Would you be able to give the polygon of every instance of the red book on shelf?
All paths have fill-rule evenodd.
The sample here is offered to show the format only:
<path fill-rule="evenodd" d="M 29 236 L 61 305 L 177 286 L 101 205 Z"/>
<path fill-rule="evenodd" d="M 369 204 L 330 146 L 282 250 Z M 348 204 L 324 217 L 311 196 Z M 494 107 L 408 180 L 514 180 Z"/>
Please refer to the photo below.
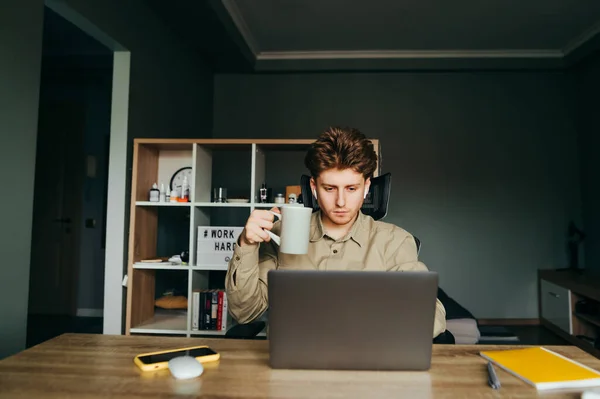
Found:
<path fill-rule="evenodd" d="M 223 296 L 224 292 L 219 290 L 218 295 L 218 302 L 217 321 L 217 329 L 219 332 L 222 328 L 222 320 L 223 300 Z"/>

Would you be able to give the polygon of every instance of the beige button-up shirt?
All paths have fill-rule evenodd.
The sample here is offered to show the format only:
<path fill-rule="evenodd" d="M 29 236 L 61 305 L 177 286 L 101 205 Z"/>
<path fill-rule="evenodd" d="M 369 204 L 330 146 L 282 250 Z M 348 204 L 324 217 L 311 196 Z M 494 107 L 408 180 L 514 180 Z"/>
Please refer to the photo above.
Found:
<path fill-rule="evenodd" d="M 398 226 L 380 221 L 376 221 L 360 212 L 349 233 L 343 238 L 336 240 L 326 235 L 323 228 L 320 210 L 312 214 L 310 240 L 307 255 L 294 255 L 279 253 L 276 245 L 272 242 L 235 247 L 233 256 L 229 264 L 225 282 L 229 311 L 238 322 L 247 323 L 257 319 L 268 307 L 267 272 L 272 269 L 358 270 L 405 271 L 428 271 L 427 266 L 418 261 L 416 244 L 413 236 Z M 446 330 L 446 312 L 441 302 L 437 298 L 433 338 Z M 280 222 L 276 222 L 272 231 L 277 235 L 280 230 Z"/>

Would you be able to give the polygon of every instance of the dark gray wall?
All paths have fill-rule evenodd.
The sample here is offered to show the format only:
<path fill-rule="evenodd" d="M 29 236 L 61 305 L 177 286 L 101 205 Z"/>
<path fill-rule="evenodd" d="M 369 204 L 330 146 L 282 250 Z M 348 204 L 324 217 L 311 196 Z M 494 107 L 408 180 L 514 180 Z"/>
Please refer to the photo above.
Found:
<path fill-rule="evenodd" d="M 100 30 L 131 52 L 130 88 L 129 97 L 127 165 L 127 177 L 125 202 L 129 204 L 130 194 L 132 151 L 133 138 L 140 137 L 148 138 L 152 137 L 163 138 L 210 137 L 212 129 L 213 75 L 200 54 L 193 48 L 189 46 L 168 27 L 164 24 L 160 16 L 153 12 L 143 0 L 130 0 L 126 5 L 120 0 L 107 0 L 99 4 L 88 0 L 65 0 L 66 4 L 74 11 L 88 20 Z M 104 297 L 123 290 L 119 281 L 104 289 Z M 126 206 L 124 226 L 124 231 L 128 232 L 129 206 Z M 107 267 L 125 269 L 125 263 L 117 265 L 107 265 Z M 122 330 L 110 321 L 110 331 Z M 109 313 L 114 315 L 117 309 L 104 309 L 105 314 Z M 128 234 L 125 234 L 125 250 L 127 251 Z M 103 283 L 98 281 L 98 289 Z M 108 328 L 105 318 L 105 329 Z"/>
<path fill-rule="evenodd" d="M 419 237 L 423 243 L 421 258 L 430 268 L 440 272 L 440 286 L 479 318 L 537 318 L 536 271 L 541 268 L 563 267 L 566 261 L 565 238 L 569 220 L 581 221 L 577 143 L 569 93 L 569 81 L 563 73 L 482 73 L 414 73 L 219 75 L 215 78 L 214 137 L 291 138 L 313 138 L 329 124 L 353 125 L 382 143 L 382 170 L 393 174 L 391 206 L 386 221 L 397 224 Z"/>
<path fill-rule="evenodd" d="M 43 0 L 5 0 L 0 3 L 0 47 L 2 51 L 0 58 L 0 180 L 6 189 L 6 195 L 0 196 L 0 218 L 3 227 L 0 231 L 0 327 L 0 359 L 25 348 L 26 334 L 33 199 L 41 54 L 42 38 Z M 8 192 L 21 194 L 16 198 Z"/>
<path fill-rule="evenodd" d="M 600 206 L 600 188 L 599 184 L 600 158 L 597 153 L 600 146 L 600 115 L 598 111 L 600 102 L 598 96 L 600 92 L 600 52 L 590 59 L 585 61 L 572 71 L 575 83 L 577 111 L 577 120 L 580 139 L 582 195 L 584 220 L 584 228 L 586 235 L 584 243 L 585 261 L 586 267 L 593 272 L 600 273 Z"/>
<path fill-rule="evenodd" d="M 0 234 L 0 257 L 3 261 L 0 269 L 0 358 L 25 348 L 32 209 L 40 70 L 44 2 L 40 0 L 7 0 L 0 7 L 0 46 L 5 56 L 0 57 L 1 84 L 0 89 L 0 157 L 1 161 L 0 178 L 8 191 L 22 193 L 16 201 L 13 195 L 2 195 L 0 219 L 5 227 Z M 54 3 L 69 8 L 131 52 L 131 64 L 129 122 L 129 138 L 138 137 L 210 137 L 212 126 L 212 74 L 198 53 L 185 46 L 141 0 L 128 1 L 126 5 L 119 0 L 110 0 L 99 3 L 86 0 L 68 0 Z M 129 164 L 131 164 L 131 140 L 129 140 Z M 114 289 L 123 290 L 119 283 Z M 127 229 L 127 217 L 123 229 Z M 124 264 L 114 266 L 122 268 Z"/>
<path fill-rule="evenodd" d="M 159 17 L 150 10 L 142 0 L 134 0 L 127 2 L 127 7 L 119 0 L 103 1 L 100 8 L 97 2 L 86 0 L 65 0 L 68 6 L 93 23 L 96 27 L 115 40 L 131 52 L 130 108 L 129 113 L 129 137 L 210 137 L 212 126 L 212 111 L 213 85 L 211 72 L 198 52 L 184 43 L 182 39 L 175 36 Z"/>

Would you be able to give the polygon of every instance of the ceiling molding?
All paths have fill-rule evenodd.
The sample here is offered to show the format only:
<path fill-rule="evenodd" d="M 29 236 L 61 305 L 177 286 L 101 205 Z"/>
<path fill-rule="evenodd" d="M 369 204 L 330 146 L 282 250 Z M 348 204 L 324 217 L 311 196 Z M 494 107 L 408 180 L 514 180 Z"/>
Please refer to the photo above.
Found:
<path fill-rule="evenodd" d="M 435 51 L 317 51 L 261 52 L 256 55 L 257 61 L 286 60 L 337 60 L 360 59 L 428 59 L 432 60 L 437 59 L 563 59 L 564 53 L 559 50 L 528 50 L 522 51 L 518 50 L 512 51 L 508 50 L 498 51 L 477 50 L 473 51 Z"/>
<path fill-rule="evenodd" d="M 234 0 L 221 0 L 222 3 L 226 10 L 229 14 L 233 22 L 238 30 L 245 41 L 247 45 L 254 55 L 256 61 L 256 55 L 260 53 L 260 50 L 258 44 L 247 25 L 239 8 Z"/>
<path fill-rule="evenodd" d="M 600 34 L 600 20 L 597 23 L 585 31 L 580 35 L 571 41 L 564 47 L 562 51 L 565 57 L 567 56 L 586 44 L 586 43 L 590 41 L 595 37 Z"/>
<path fill-rule="evenodd" d="M 439 71 L 444 70 L 453 71 L 488 70 L 560 70 L 564 68 L 564 61 L 562 57 L 552 57 L 550 58 L 425 58 L 420 59 L 416 58 L 383 58 L 375 59 L 371 58 L 355 59 L 307 59 L 303 58 L 293 59 L 268 59 L 258 60 L 255 64 L 255 72 L 305 72 L 346 71 L 351 72 L 366 71 L 370 72 L 379 71 Z"/>
<path fill-rule="evenodd" d="M 354 64 L 356 68 L 364 68 L 358 65 L 374 65 L 378 63 L 385 69 L 416 67 L 434 68 L 436 62 L 440 62 L 439 66 L 447 65 L 453 68 L 460 68 L 472 61 L 488 68 L 508 66 L 512 68 L 518 68 L 519 61 L 523 61 L 523 67 L 528 68 L 536 67 L 562 68 L 583 58 L 596 48 L 589 44 L 600 39 L 600 21 L 559 49 L 509 50 L 383 50 L 347 51 L 267 51 L 261 52 L 259 44 L 253 35 L 244 18 L 235 0 L 216 0 L 221 2 L 250 51 L 253 53 L 256 70 L 277 70 L 296 69 L 301 63 L 310 70 L 314 64 L 316 69 L 336 68 L 340 61 L 347 61 Z M 286 63 L 295 64 L 287 67 Z M 339 68 L 346 69 L 345 65 Z M 316 67 L 317 63 L 322 66 Z"/>
<path fill-rule="evenodd" d="M 47 7 L 75 26 L 112 51 L 128 51 L 124 46 L 117 42 L 76 11 L 68 5 L 66 4 L 64 0 L 45 0 L 44 3 Z"/>

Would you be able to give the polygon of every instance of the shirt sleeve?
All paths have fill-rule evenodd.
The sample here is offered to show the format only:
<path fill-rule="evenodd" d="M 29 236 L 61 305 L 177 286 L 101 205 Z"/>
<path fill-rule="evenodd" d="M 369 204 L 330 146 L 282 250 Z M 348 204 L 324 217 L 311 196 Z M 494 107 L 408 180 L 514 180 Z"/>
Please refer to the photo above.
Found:
<path fill-rule="evenodd" d="M 386 270 L 391 271 L 428 271 L 427 266 L 418 260 L 416 243 L 413 237 L 409 234 L 405 233 L 404 237 L 396 237 L 395 242 L 401 242 L 397 247 L 392 246 L 387 264 L 391 266 Z M 446 330 L 446 312 L 444 307 L 440 300 L 436 297 L 436 307 L 433 332 L 433 339 Z"/>
<path fill-rule="evenodd" d="M 244 324 L 254 321 L 263 314 L 268 307 L 268 294 L 267 275 L 268 271 L 277 267 L 277 253 L 272 242 L 264 242 L 259 244 L 242 246 L 236 245 L 226 273 L 225 284 L 229 312 L 238 323 Z"/>

